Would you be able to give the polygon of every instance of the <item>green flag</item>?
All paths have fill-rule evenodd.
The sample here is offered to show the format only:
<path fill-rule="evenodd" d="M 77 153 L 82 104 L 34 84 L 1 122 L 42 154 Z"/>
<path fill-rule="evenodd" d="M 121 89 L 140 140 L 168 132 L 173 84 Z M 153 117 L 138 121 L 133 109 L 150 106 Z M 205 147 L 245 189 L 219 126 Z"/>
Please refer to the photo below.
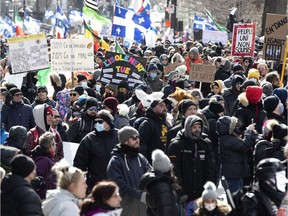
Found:
<path fill-rule="evenodd" d="M 49 82 L 49 75 L 51 72 L 51 64 L 50 67 L 46 69 L 39 70 L 37 74 L 37 78 L 38 80 L 36 84 L 36 86 L 45 85 L 47 85 Z"/>
<path fill-rule="evenodd" d="M 117 40 L 115 40 L 115 52 L 118 53 L 125 54 L 125 53 L 122 48 L 119 44 Z"/>
<path fill-rule="evenodd" d="M 220 25 L 216 22 L 214 18 L 210 12 L 210 11 L 205 8 L 205 12 L 207 12 L 205 14 L 212 20 L 220 32 L 221 31 L 227 31 L 227 28 L 224 26 Z"/>

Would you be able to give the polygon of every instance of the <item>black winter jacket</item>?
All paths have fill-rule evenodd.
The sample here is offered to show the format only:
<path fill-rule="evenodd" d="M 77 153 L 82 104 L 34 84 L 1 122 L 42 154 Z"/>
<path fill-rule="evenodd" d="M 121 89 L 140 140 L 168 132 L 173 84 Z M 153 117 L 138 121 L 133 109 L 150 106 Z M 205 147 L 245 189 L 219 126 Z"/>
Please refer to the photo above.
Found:
<path fill-rule="evenodd" d="M 139 187 L 141 190 L 145 190 L 147 193 L 146 200 L 148 208 L 147 213 L 148 216 L 178 216 L 179 214 L 176 197 L 176 193 L 173 188 L 172 185 L 173 182 L 169 174 L 163 174 L 159 172 L 153 171 L 149 171 L 142 176 L 141 181 Z"/>
<path fill-rule="evenodd" d="M 212 150 L 210 141 L 205 134 L 202 133 L 202 136 L 200 140 L 193 140 L 189 139 L 184 136 L 184 129 L 178 132 L 177 136 L 170 145 L 168 149 L 168 155 L 174 167 L 174 172 L 179 181 L 180 186 L 182 186 L 182 190 L 188 195 L 188 201 L 194 200 L 200 197 L 202 193 L 203 189 L 203 185 L 208 181 L 214 181 L 215 165 L 214 155 Z"/>
<path fill-rule="evenodd" d="M 1 184 L 1 215 L 4 216 L 41 216 L 42 214 L 41 204 L 41 200 L 32 187 L 22 176 L 8 174 L 3 180 Z"/>
<path fill-rule="evenodd" d="M 88 189 L 92 189 L 96 182 L 103 180 L 107 178 L 106 171 L 107 166 L 110 159 L 112 150 L 118 142 L 118 134 L 117 136 L 118 131 L 117 129 L 113 129 L 107 132 L 100 132 L 94 131 L 85 136 L 81 142 L 75 156 L 74 161 L 74 166 L 84 171 L 88 171 L 87 176 L 87 181 Z"/>

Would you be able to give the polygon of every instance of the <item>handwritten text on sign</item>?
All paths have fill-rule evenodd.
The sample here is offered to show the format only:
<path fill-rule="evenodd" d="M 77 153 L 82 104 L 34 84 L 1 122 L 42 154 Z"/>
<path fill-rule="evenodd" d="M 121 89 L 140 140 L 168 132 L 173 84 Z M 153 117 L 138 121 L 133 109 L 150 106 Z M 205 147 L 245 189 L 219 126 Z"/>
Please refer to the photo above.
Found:
<path fill-rule="evenodd" d="M 200 82 L 211 83 L 214 81 L 216 69 L 216 66 L 212 65 L 200 64 L 191 64 L 190 69 L 190 73 L 189 75 L 191 80 Z"/>
<path fill-rule="evenodd" d="M 47 40 L 44 34 L 37 34 L 35 35 L 30 35 L 19 37 L 7 39 L 9 46 L 9 58 L 11 62 L 12 72 L 13 74 L 17 73 L 26 72 L 34 70 L 38 70 L 48 68 L 49 66 L 48 50 L 47 45 Z"/>
<path fill-rule="evenodd" d="M 51 63 L 52 71 L 59 72 L 80 72 L 78 71 L 93 72 L 94 70 L 94 58 L 93 43 L 92 39 L 51 39 Z"/>
<path fill-rule="evenodd" d="M 232 49 L 232 55 L 235 56 L 253 56 L 254 54 L 255 43 L 256 25 L 254 24 L 234 24 L 233 32 Z"/>

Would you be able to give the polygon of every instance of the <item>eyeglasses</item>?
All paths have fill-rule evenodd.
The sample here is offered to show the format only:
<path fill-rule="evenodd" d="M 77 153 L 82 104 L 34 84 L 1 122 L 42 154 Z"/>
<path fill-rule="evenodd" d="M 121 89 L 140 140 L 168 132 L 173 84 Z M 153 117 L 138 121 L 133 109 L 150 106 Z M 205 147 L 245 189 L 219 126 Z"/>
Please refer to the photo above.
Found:
<path fill-rule="evenodd" d="M 133 140 L 135 140 L 139 139 L 139 136 L 131 136 L 130 138 Z"/>
<path fill-rule="evenodd" d="M 87 110 L 92 111 L 97 111 L 99 110 L 95 107 L 91 107 Z"/>
<path fill-rule="evenodd" d="M 68 95 L 76 97 L 78 95 L 75 93 L 71 93 Z"/>
<path fill-rule="evenodd" d="M 60 118 L 60 115 L 55 115 L 52 117 L 56 118 Z"/>
<path fill-rule="evenodd" d="M 13 96 L 23 96 L 23 94 L 22 93 L 18 93 Z"/>
<path fill-rule="evenodd" d="M 105 121 L 102 120 L 97 120 L 94 122 L 101 124 Z"/>

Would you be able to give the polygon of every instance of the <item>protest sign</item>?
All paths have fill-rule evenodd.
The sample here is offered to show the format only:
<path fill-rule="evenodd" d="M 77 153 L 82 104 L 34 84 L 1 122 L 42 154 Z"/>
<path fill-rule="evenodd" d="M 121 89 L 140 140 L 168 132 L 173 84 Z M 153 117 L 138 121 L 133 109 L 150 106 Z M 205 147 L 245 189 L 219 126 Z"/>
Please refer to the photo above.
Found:
<path fill-rule="evenodd" d="M 107 84 L 114 84 L 118 85 L 122 80 L 126 80 L 128 82 L 129 86 L 133 86 L 136 83 L 143 83 L 143 78 L 145 71 L 146 60 L 147 59 L 134 56 L 112 52 L 106 52 L 104 63 L 100 78 L 100 81 Z"/>
<path fill-rule="evenodd" d="M 227 45 L 228 37 L 228 33 L 224 31 L 217 31 L 207 30 L 203 30 L 202 37 L 202 41 L 205 43 L 207 43 L 211 41 L 216 42 L 220 42 L 224 45 Z"/>
<path fill-rule="evenodd" d="M 94 58 L 93 39 L 91 38 L 89 39 L 51 39 L 51 63 L 52 71 L 57 72 L 77 72 L 81 71 L 90 72 L 94 72 Z"/>
<path fill-rule="evenodd" d="M 30 35 L 19 37 L 11 38 L 7 39 L 9 47 L 9 59 L 11 62 L 12 72 L 13 74 L 30 71 L 44 69 L 49 67 L 49 60 L 48 55 L 47 40 L 44 34 L 36 34 L 34 35 Z"/>
<path fill-rule="evenodd" d="M 171 64 L 169 65 L 164 67 L 164 74 L 166 75 L 170 73 L 171 71 L 175 71 L 176 68 L 181 65 L 184 65 L 184 63 L 173 63 L 175 64 Z"/>
<path fill-rule="evenodd" d="M 287 15 L 274 14 L 270 14 L 268 13 L 266 17 L 265 30 L 264 49 L 263 58 L 266 60 L 274 60 L 279 61 L 283 60 L 284 56 L 285 46 L 286 42 L 287 22 Z"/>
<path fill-rule="evenodd" d="M 254 23 L 244 23 L 239 24 L 234 24 L 233 29 L 232 49 L 232 56 L 254 56 L 255 41 L 256 29 L 256 24 Z"/>
<path fill-rule="evenodd" d="M 199 64 L 191 64 L 190 67 L 190 71 L 189 76 L 191 80 L 201 82 L 208 83 L 212 83 L 214 80 L 216 70 L 216 66 L 215 65 Z"/>
<path fill-rule="evenodd" d="M 73 161 L 76 154 L 77 150 L 79 146 L 79 143 L 76 143 L 63 141 L 63 145 L 64 157 L 67 162 L 72 166 L 73 166 Z"/>

